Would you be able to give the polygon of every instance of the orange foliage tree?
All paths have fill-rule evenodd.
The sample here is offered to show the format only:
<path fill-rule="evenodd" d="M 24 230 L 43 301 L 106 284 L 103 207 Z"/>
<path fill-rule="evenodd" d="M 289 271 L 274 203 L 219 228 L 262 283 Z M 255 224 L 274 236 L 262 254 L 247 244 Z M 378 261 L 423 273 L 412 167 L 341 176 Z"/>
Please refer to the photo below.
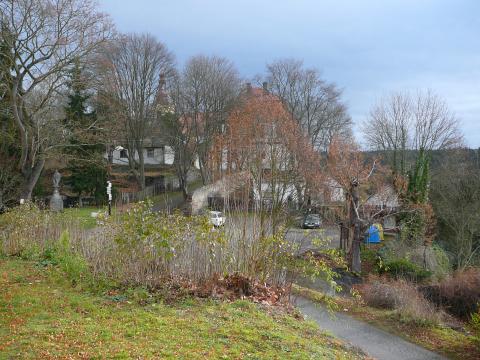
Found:
<path fill-rule="evenodd" d="M 305 193 L 321 184 L 320 156 L 312 147 L 300 128 L 278 98 L 262 89 L 249 89 L 229 116 L 224 133 L 217 137 L 211 158 L 211 164 L 217 177 L 234 176 L 241 173 L 248 175 L 252 187 L 249 196 L 255 199 L 255 205 L 260 211 L 269 210 L 273 215 L 277 215 L 289 201 L 303 203 Z M 275 220 L 272 225 L 275 229 Z"/>

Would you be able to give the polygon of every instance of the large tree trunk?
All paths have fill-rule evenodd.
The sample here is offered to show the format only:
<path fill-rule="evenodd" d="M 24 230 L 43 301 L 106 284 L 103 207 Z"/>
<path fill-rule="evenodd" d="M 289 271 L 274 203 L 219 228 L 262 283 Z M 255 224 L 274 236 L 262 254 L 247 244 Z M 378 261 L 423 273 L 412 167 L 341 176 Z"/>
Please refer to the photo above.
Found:
<path fill-rule="evenodd" d="M 186 200 L 188 197 L 188 191 L 187 176 L 184 174 L 181 175 L 177 177 L 179 177 L 179 181 L 180 189 L 181 189 L 184 200 Z"/>
<path fill-rule="evenodd" d="M 34 188 L 38 181 L 40 175 L 43 169 L 45 163 L 45 159 L 39 159 L 30 171 L 23 172 L 23 182 L 21 188 L 20 198 L 29 201 L 32 199 L 32 193 Z"/>
<path fill-rule="evenodd" d="M 303 208 L 304 204 L 304 198 L 301 185 L 299 185 L 298 183 L 294 185 L 297 195 L 297 208 L 299 209 Z"/>
<path fill-rule="evenodd" d="M 140 187 L 142 191 L 145 190 L 145 185 L 146 187 L 145 180 L 145 167 L 144 160 L 143 147 L 142 149 L 138 149 L 139 156 L 138 173 L 138 180 Z"/>
<path fill-rule="evenodd" d="M 348 260 L 349 264 L 350 270 L 357 273 L 361 272 L 360 246 L 361 240 L 361 224 L 358 215 L 357 211 L 359 204 L 358 183 L 353 179 L 351 186 L 351 196 L 348 203 L 349 205 L 349 217 L 348 238 L 348 242 L 346 250 Z"/>
<path fill-rule="evenodd" d="M 145 188 L 145 181 L 144 162 L 143 147 L 143 143 L 136 145 L 134 140 L 129 140 L 127 149 L 128 151 L 128 161 L 130 169 L 135 178 L 138 185 L 142 192 Z M 138 161 L 134 158 L 136 153 L 138 156 Z"/>
<path fill-rule="evenodd" d="M 359 222 L 357 221 L 354 228 L 354 236 L 352 245 L 351 258 L 351 262 L 350 267 L 352 272 L 359 274 L 361 273 L 361 259 L 360 254 L 361 232 L 361 226 Z"/>
<path fill-rule="evenodd" d="M 209 174 L 206 163 L 205 158 L 204 160 L 203 156 L 198 156 L 199 168 L 203 185 L 205 185 L 209 184 L 210 180 Z"/>

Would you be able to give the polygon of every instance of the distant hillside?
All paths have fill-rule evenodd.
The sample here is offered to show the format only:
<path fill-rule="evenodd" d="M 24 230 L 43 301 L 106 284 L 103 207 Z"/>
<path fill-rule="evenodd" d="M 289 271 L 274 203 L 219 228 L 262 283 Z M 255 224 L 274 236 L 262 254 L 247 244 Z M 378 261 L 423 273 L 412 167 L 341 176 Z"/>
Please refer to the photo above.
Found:
<path fill-rule="evenodd" d="M 442 166 L 441 165 L 452 161 L 470 164 L 470 166 L 480 168 L 480 148 L 476 149 L 462 148 L 464 149 L 440 150 L 435 150 L 430 153 L 431 159 L 430 165 L 433 173 Z M 380 158 L 385 165 L 389 164 L 388 157 L 391 156 L 392 152 L 375 151 L 363 151 L 366 159 Z M 409 150 L 406 154 L 406 168 L 408 169 L 413 165 L 418 154 L 418 151 L 414 150 Z"/>

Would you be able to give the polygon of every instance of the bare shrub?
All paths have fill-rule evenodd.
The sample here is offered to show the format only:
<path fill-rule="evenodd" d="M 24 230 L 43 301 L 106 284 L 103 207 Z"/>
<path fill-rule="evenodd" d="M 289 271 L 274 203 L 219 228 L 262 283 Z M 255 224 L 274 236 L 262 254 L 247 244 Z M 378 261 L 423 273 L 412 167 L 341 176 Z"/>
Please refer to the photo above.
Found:
<path fill-rule="evenodd" d="M 368 282 L 357 286 L 356 288 L 367 305 L 374 307 L 395 310 L 405 319 L 423 323 L 432 323 L 436 324 L 442 322 L 443 318 L 443 314 L 419 292 L 415 285 L 404 280 L 387 280 L 383 278 L 371 277 Z"/>
<path fill-rule="evenodd" d="M 30 253 L 34 250 L 38 253 L 42 252 L 54 241 L 59 239 L 63 231 L 67 231 L 77 238 L 86 237 L 86 230 L 83 229 L 79 221 L 71 216 L 64 214 L 60 214 L 47 211 L 43 211 L 31 203 L 26 203 L 25 205 L 11 209 L 0 217 L 0 253 L 12 256 L 22 256 L 26 253 Z"/>
<path fill-rule="evenodd" d="M 397 302 L 398 298 L 397 289 L 393 288 L 389 283 L 382 282 L 379 280 L 374 280 L 374 281 L 359 285 L 356 288 L 360 294 L 367 305 L 378 308 L 389 309 L 395 309 Z"/>
<path fill-rule="evenodd" d="M 295 247 L 290 246 L 281 234 L 253 237 L 247 248 L 255 248 L 255 252 L 239 251 L 238 237 L 225 235 L 224 229 L 214 229 L 207 218 L 202 216 L 184 216 L 179 213 L 171 214 L 152 212 L 148 203 L 138 203 L 119 217 L 99 218 L 97 228 L 87 230 L 82 228 L 80 223 L 66 214 L 58 214 L 41 210 L 30 204 L 15 208 L 0 217 L 0 249 L 4 255 L 19 255 L 30 259 L 43 260 L 49 252 L 55 252 L 60 248 L 65 259 L 68 250 L 75 261 L 84 259 L 94 280 L 108 280 L 127 285 L 139 285 L 149 288 L 159 288 L 168 283 L 191 289 L 207 288 L 213 280 L 222 278 L 232 280 L 227 274 L 237 274 L 238 279 L 246 279 L 253 284 L 258 284 L 255 298 L 272 300 L 271 294 L 260 289 L 259 285 L 276 288 L 275 294 L 284 294 L 292 280 L 288 275 L 289 272 L 297 273 L 302 270 L 331 278 L 332 270 L 320 261 L 297 261 Z M 231 293 L 230 287 L 222 283 L 224 288 Z"/>
<path fill-rule="evenodd" d="M 480 269 L 476 268 L 469 268 L 462 271 L 458 271 L 452 275 L 447 277 L 442 281 L 436 284 L 422 287 L 421 290 L 429 300 L 438 305 L 444 307 L 446 311 L 453 315 L 461 318 L 468 319 L 472 313 L 475 313 L 479 307 L 480 299 Z"/>

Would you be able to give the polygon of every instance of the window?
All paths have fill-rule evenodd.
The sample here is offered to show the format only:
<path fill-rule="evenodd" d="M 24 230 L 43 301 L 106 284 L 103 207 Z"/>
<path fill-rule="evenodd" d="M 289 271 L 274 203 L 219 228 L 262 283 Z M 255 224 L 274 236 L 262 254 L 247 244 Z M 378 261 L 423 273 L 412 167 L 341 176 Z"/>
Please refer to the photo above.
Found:
<path fill-rule="evenodd" d="M 121 151 L 120 149 L 120 158 L 124 159 L 128 157 L 127 151 L 126 149 L 122 149 Z"/>
<path fill-rule="evenodd" d="M 154 158 L 154 148 L 148 148 L 147 151 L 147 158 Z"/>

